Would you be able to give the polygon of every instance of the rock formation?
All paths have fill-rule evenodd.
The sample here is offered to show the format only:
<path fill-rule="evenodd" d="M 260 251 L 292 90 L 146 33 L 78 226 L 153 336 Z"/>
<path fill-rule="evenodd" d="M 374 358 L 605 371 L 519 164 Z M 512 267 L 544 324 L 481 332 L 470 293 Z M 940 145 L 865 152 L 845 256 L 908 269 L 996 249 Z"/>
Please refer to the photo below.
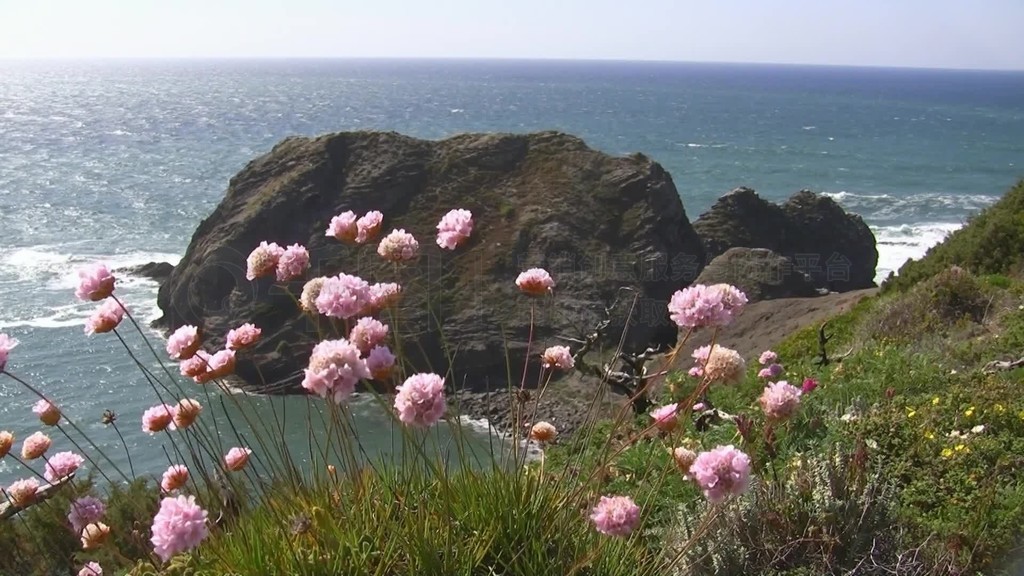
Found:
<path fill-rule="evenodd" d="M 745 293 L 749 302 L 772 299 L 802 297 L 812 297 L 820 294 L 812 279 L 806 274 L 797 269 L 793 261 L 770 250 L 762 248 L 737 248 L 729 249 L 712 260 L 702 271 L 694 283 L 709 285 L 723 283 L 734 285 Z"/>
<path fill-rule="evenodd" d="M 361 132 L 288 139 L 248 165 L 232 179 L 221 203 L 198 227 L 185 254 L 158 293 L 165 328 L 198 324 L 209 350 L 217 349 L 228 329 L 249 321 L 262 328 L 264 338 L 255 350 L 240 356 L 237 373 L 253 389 L 296 392 L 311 350 L 329 324 L 301 314 L 295 302 L 304 282 L 277 284 L 268 280 L 245 280 L 246 256 L 263 240 L 307 246 L 313 266 L 307 277 L 350 273 L 374 282 L 396 281 L 404 285 L 404 300 L 392 329 L 400 332 L 403 351 L 417 370 L 447 371 L 460 387 L 476 390 L 503 386 L 509 373 L 518 384 L 530 329 L 531 308 L 535 322 L 529 364 L 536 370 L 538 354 L 548 345 L 564 344 L 591 331 L 609 304 L 619 298 L 606 346 L 613 349 L 631 317 L 624 343 L 630 350 L 676 338 L 665 305 L 671 293 L 694 280 L 704 259 L 702 245 L 688 219 L 671 178 L 661 166 L 640 154 L 618 158 L 589 149 L 581 140 L 560 133 L 463 135 L 430 142 L 392 133 Z M 418 237 L 422 254 L 413 264 L 395 267 L 376 256 L 376 244 L 351 248 L 323 235 L 331 218 L 348 209 L 360 214 L 377 209 L 385 214 L 384 232 L 401 227 Z M 476 224 L 471 242 L 452 253 L 434 243 L 437 220 L 453 207 L 471 209 Z M 520 271 L 532 267 L 547 268 L 557 283 L 554 298 L 532 300 L 518 293 L 514 282 Z"/>
<path fill-rule="evenodd" d="M 706 259 L 711 260 L 733 247 L 764 248 L 774 251 L 792 260 L 796 269 L 809 275 L 816 286 L 838 292 L 873 287 L 878 256 L 874 235 L 858 215 L 848 213 L 830 198 L 805 190 L 798 192 L 780 206 L 762 199 L 751 188 L 737 188 L 719 199 L 708 212 L 701 215 L 693 224 L 704 245 Z"/>
<path fill-rule="evenodd" d="M 119 273 L 147 278 L 155 281 L 161 284 L 169 278 L 174 266 L 167 262 L 149 262 L 145 264 L 130 266 L 118 270 Z"/>

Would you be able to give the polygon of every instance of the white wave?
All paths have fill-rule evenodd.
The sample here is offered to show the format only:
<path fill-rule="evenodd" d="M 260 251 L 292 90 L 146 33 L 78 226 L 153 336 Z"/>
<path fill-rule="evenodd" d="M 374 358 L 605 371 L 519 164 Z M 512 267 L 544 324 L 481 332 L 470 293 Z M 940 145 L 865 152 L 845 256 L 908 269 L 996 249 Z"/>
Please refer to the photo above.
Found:
<path fill-rule="evenodd" d="M 727 144 L 717 144 L 713 143 L 709 144 L 701 143 L 690 142 L 685 144 L 686 147 L 691 148 L 723 148 L 727 146 Z"/>
<path fill-rule="evenodd" d="M 114 271 L 151 262 L 168 262 L 176 265 L 181 256 L 177 254 L 154 252 L 136 252 L 108 255 L 77 254 L 60 251 L 59 247 L 44 245 L 10 250 L 0 258 L 0 273 L 5 273 L 17 281 L 41 284 L 52 290 L 73 289 L 77 283 L 77 270 L 91 263 L 102 262 Z M 149 279 L 122 274 L 118 286 L 128 286 L 142 284 L 155 284 Z"/>
<path fill-rule="evenodd" d="M 807 126 L 802 126 L 802 129 L 805 130 L 815 130 L 817 127 L 813 125 L 809 125 Z"/>
<path fill-rule="evenodd" d="M 851 201 L 862 199 L 875 200 L 888 199 L 892 199 L 892 196 L 885 194 L 858 194 L 845 191 L 838 192 L 823 192 L 822 195 L 833 199 L 838 202 Z"/>
<path fill-rule="evenodd" d="M 921 258 L 933 246 L 943 241 L 949 234 L 962 227 L 961 223 L 948 223 L 935 222 L 931 223 L 909 224 L 894 226 L 882 226 L 873 228 L 879 255 L 878 264 L 876 270 L 876 282 L 882 282 L 891 272 L 895 273 L 907 260 Z"/>
<path fill-rule="evenodd" d="M 460 113 L 464 113 L 465 111 L 464 109 L 458 108 L 452 108 L 454 109 L 450 109 L 450 113 L 455 114 Z"/>

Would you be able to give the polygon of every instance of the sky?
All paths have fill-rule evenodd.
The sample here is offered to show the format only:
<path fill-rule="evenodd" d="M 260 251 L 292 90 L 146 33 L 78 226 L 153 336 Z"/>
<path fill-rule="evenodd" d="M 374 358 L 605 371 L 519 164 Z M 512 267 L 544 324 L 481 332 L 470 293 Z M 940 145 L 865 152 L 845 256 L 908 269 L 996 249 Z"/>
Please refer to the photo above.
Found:
<path fill-rule="evenodd" d="M 376 57 L 670 60 L 713 62 L 751 62 L 1024 70 L 1024 0 L 403 0 L 0 0 L 0 58 L 101 58 Z"/>

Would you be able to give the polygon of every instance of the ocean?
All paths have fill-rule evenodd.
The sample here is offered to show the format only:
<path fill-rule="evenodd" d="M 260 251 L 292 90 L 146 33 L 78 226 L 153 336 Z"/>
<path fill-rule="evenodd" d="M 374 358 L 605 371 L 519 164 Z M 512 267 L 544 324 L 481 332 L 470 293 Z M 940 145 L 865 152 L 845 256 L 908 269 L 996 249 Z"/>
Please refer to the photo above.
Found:
<path fill-rule="evenodd" d="M 98 422 L 104 409 L 115 409 L 137 472 L 159 472 L 167 465 L 162 438 L 145 435 L 139 427 L 140 413 L 154 402 L 153 394 L 113 335 L 84 336 L 81 324 L 93 307 L 74 300 L 75 267 L 100 259 L 113 267 L 180 259 L 197 224 L 219 203 L 231 175 L 286 136 L 361 129 L 392 130 L 424 138 L 440 138 L 460 132 L 558 130 L 581 136 L 589 145 L 612 154 L 645 153 L 670 170 L 691 220 L 695 219 L 721 195 L 737 186 L 748 185 L 770 200 L 782 200 L 803 187 L 824 193 L 865 218 L 879 240 L 879 280 L 993 202 L 1024 173 L 1024 73 L 794 66 L 605 62 L 316 60 L 218 61 L 127 61 L 0 62 L 0 330 L 20 340 L 7 367 L 48 393 L 123 467 L 124 451 L 113 431 Z M 30 409 L 34 398 L 10 379 L 0 377 L 0 430 L 13 430 L 20 439 L 39 427 Z M 396 447 L 381 407 L 362 398 L 352 406 L 369 452 L 387 457 Z M 142 322 L 157 317 L 154 282 L 122 276 L 117 291 Z M 277 400 L 292 410 L 291 441 L 306 444 L 298 422 L 306 408 L 305 399 Z M 0 485 L 25 474 L 9 459 L 0 462 Z M 130 330 L 127 344 L 148 364 L 157 362 Z M 73 449 L 68 440 L 55 433 L 55 451 Z M 264 412 L 266 400 L 239 399 Z M 159 352 L 163 343 L 150 331 Z"/>

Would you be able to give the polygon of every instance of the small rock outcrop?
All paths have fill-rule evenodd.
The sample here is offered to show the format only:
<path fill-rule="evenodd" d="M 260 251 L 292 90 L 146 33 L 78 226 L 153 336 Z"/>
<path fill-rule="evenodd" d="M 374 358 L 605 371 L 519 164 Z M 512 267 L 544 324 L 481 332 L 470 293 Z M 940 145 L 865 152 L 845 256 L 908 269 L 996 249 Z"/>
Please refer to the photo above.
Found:
<path fill-rule="evenodd" d="M 813 281 L 806 273 L 797 270 L 793 261 L 770 250 L 762 248 L 737 248 L 729 249 L 712 260 L 703 270 L 695 282 L 708 285 L 722 283 L 731 284 L 741 289 L 751 302 L 773 299 L 816 296 L 820 294 Z"/>
<path fill-rule="evenodd" d="M 221 203 L 198 227 L 183 258 L 160 289 L 158 300 L 166 329 L 193 323 L 201 328 L 207 349 L 216 350 L 228 329 L 249 321 L 263 329 L 263 339 L 253 351 L 239 355 L 238 374 L 253 390 L 297 392 L 311 349 L 331 327 L 324 319 L 301 314 L 295 303 L 304 282 L 275 283 L 268 279 L 246 281 L 246 257 L 262 240 L 307 246 L 313 265 L 306 278 L 344 273 L 359 275 L 370 282 L 399 282 L 405 288 L 398 321 L 390 324 L 400 335 L 404 355 L 416 369 L 446 373 L 461 387 L 474 390 L 502 387 L 510 370 L 518 383 L 534 318 L 529 366 L 537 371 L 539 353 L 548 345 L 570 343 L 566 338 L 584 338 L 604 316 L 605 307 L 620 297 L 607 334 L 612 348 L 628 325 L 626 348 L 636 349 L 675 339 L 676 330 L 667 317 L 666 302 L 674 291 L 694 280 L 705 257 L 669 173 L 645 156 L 613 157 L 588 148 L 580 139 L 560 133 L 460 135 L 439 141 L 420 140 L 393 133 L 357 132 L 285 140 L 234 176 Z M 378 258 L 375 244 L 352 248 L 324 235 L 331 217 L 349 209 L 359 214 L 378 209 L 384 214 L 384 232 L 403 227 L 420 241 L 421 254 L 415 262 L 397 267 Z M 451 253 L 434 242 L 438 219 L 454 207 L 472 210 L 475 226 L 468 244 Z M 555 297 L 533 300 L 518 293 L 516 275 L 530 267 L 545 267 L 556 280 Z"/>
<path fill-rule="evenodd" d="M 873 287 L 878 255 L 874 235 L 859 215 L 848 213 L 832 199 L 806 190 L 798 192 L 780 206 L 760 198 L 754 190 L 745 187 L 736 189 L 721 197 L 708 212 L 701 215 L 693 224 L 703 243 L 706 258 L 710 261 L 733 247 L 764 248 L 776 252 L 792 260 L 796 269 L 807 274 L 817 287 L 839 292 Z"/>
<path fill-rule="evenodd" d="M 128 266 L 117 271 L 132 276 L 148 278 L 158 283 L 162 283 L 168 279 L 175 266 L 167 262 L 147 262 L 149 263 L 133 266 Z"/>

